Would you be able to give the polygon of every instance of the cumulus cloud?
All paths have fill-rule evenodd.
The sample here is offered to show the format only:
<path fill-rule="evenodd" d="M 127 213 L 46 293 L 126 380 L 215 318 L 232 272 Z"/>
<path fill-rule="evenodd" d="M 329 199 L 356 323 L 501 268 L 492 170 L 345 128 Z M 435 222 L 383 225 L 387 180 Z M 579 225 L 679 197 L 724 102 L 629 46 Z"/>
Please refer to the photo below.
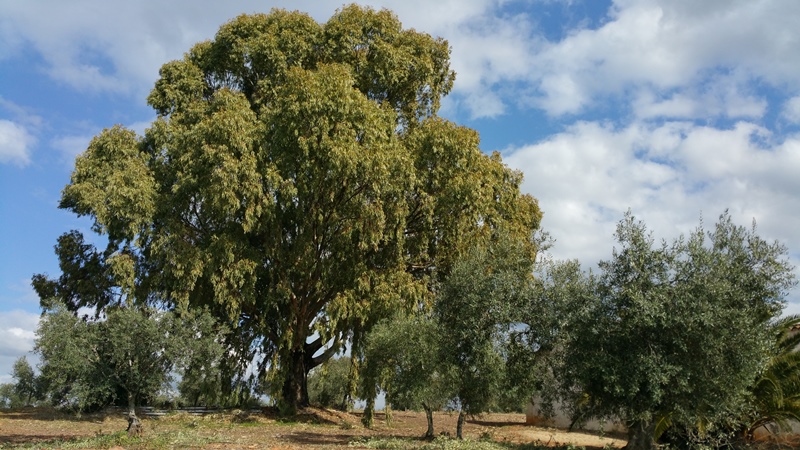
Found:
<path fill-rule="evenodd" d="M 539 198 L 545 216 L 543 224 L 558 239 L 553 251 L 558 258 L 577 258 L 589 265 L 609 257 L 615 224 L 629 208 L 663 238 L 673 238 L 696 227 L 701 216 L 710 223 L 727 208 L 739 223 L 746 226 L 755 218 L 764 237 L 781 240 L 792 249 L 800 249 L 800 236 L 795 232 L 800 226 L 800 218 L 786 212 L 800 210 L 800 178 L 800 136 L 789 137 L 780 142 L 772 142 L 770 132 L 757 125 L 743 121 L 728 129 L 720 129 L 683 122 L 668 122 L 658 125 L 639 122 L 622 127 L 596 122 L 577 122 L 563 131 L 536 144 L 506 149 L 504 159 L 510 166 L 523 171 L 525 175 L 523 190 Z M 800 260 L 800 254 L 794 254 L 795 261 Z"/>
<path fill-rule="evenodd" d="M 62 136 L 54 138 L 51 142 L 51 147 L 57 150 L 61 153 L 64 163 L 71 167 L 74 163 L 77 156 L 87 149 L 92 137 L 91 135 L 74 135 L 70 136 Z"/>
<path fill-rule="evenodd" d="M 29 132 L 26 127 L 12 121 L 0 119 L 0 163 L 14 164 L 20 166 L 24 166 L 30 163 L 30 159 L 31 149 L 36 140 Z"/>
<path fill-rule="evenodd" d="M 642 88 L 631 102 L 631 107 L 636 117 L 642 119 L 704 119 L 718 117 L 732 119 L 761 119 L 765 114 L 768 107 L 768 101 L 753 93 L 745 81 L 729 76 L 716 76 L 699 85 L 685 87 L 663 94 L 654 89 Z"/>
<path fill-rule="evenodd" d="M 749 92 L 748 85 L 759 81 L 800 87 L 796 75 L 800 70 L 800 60 L 794 57 L 800 38 L 796 25 L 800 17 L 800 3 L 771 0 L 759 1 L 697 1 L 615 0 L 600 25 L 592 28 L 581 21 L 562 38 L 550 41 L 529 11 L 510 12 L 509 3 L 497 0 L 442 1 L 372 1 L 373 6 L 393 9 L 406 26 L 447 38 L 453 48 L 452 67 L 459 73 L 454 95 L 465 100 L 458 102 L 473 117 L 503 115 L 506 105 L 526 97 L 529 106 L 545 109 L 550 115 L 577 114 L 612 95 L 628 95 L 632 84 L 653 93 L 653 104 L 640 106 L 643 115 L 690 118 L 709 113 L 704 107 L 714 113 L 737 118 L 759 117 L 765 110 L 764 100 Z M 7 2 L 0 6 L 0 35 L 7 47 L 1 58 L 29 45 L 42 55 L 51 77 L 79 90 L 143 94 L 150 89 L 162 63 L 178 58 L 196 42 L 213 37 L 220 24 L 242 13 L 265 12 L 270 6 L 304 10 L 318 21 L 326 21 L 338 5 L 315 2 L 278 0 L 266 4 L 243 0 L 224 2 L 162 2 L 151 0 L 112 5 L 101 0 L 81 0 L 67 3 L 55 0 L 32 2 Z M 711 88 L 724 85 L 724 92 L 696 92 L 697 82 Z M 504 90 L 505 86 L 522 82 L 522 89 Z M 565 11 L 576 6 L 566 2 Z"/>
<path fill-rule="evenodd" d="M 795 96 L 786 101 L 783 106 L 782 115 L 784 119 L 791 123 L 796 124 L 800 124 L 800 96 Z"/>
<path fill-rule="evenodd" d="M 173 1 L 166 3 L 154 0 L 113 4 L 100 0 L 79 0 L 68 4 L 57 0 L 45 0 L 37 2 L 13 2 L 0 4 L 0 14 L 6 18 L 0 22 L 0 35 L 8 49 L 0 57 L 10 57 L 29 44 L 44 58 L 47 73 L 54 79 L 73 88 L 88 92 L 112 92 L 142 96 L 151 88 L 163 63 L 179 58 L 197 42 L 212 38 L 221 24 L 243 13 L 266 12 L 273 7 L 302 10 L 321 22 L 326 21 L 341 4 L 280 0 L 267 3 L 239 0 L 224 2 Z M 523 78 L 528 68 L 527 40 L 519 37 L 530 35 L 530 25 L 524 15 L 496 17 L 492 14 L 503 2 L 488 0 L 430 2 L 418 1 L 379 1 L 370 3 L 377 8 L 386 7 L 396 12 L 405 26 L 447 38 L 453 47 L 453 67 L 458 73 L 457 95 L 465 97 L 464 105 L 474 117 L 499 115 L 503 112 L 502 102 L 485 91 L 508 80 Z M 2 36 L 16 36 L 8 40 Z"/>
<path fill-rule="evenodd" d="M 11 35 L 19 37 L 8 44 L 20 50 L 29 44 L 41 55 L 47 66 L 47 73 L 54 79 L 76 89 L 91 92 L 111 92 L 140 94 L 147 91 L 157 77 L 159 67 L 168 60 L 180 58 L 194 43 L 211 38 L 222 23 L 242 13 L 266 9 L 264 5 L 246 1 L 212 2 L 191 2 L 187 1 L 163 2 L 152 0 L 114 4 L 99 0 L 82 0 L 66 3 L 55 0 L 36 2 L 4 2 L 0 10 L 5 19 L 0 24 L 0 36 Z M 278 2 L 275 6 L 295 7 L 293 2 Z M 7 56 L 13 56 L 14 52 L 8 49 Z"/>
<path fill-rule="evenodd" d="M 27 355 L 29 362 L 35 365 L 35 361 L 29 353 L 33 350 L 35 335 L 39 320 L 39 315 L 19 310 L 0 312 L 0 382 L 10 382 L 13 364 L 19 357 Z"/>
<path fill-rule="evenodd" d="M 532 81 L 538 80 L 537 105 L 552 114 L 579 113 L 607 95 L 623 95 L 635 85 L 667 97 L 648 114 L 675 116 L 684 114 L 688 117 L 711 113 L 735 117 L 757 117 L 764 113 L 765 101 L 748 93 L 748 84 L 763 81 L 775 84 L 798 86 L 796 75 L 800 69 L 800 62 L 793 55 L 800 39 L 796 24 L 800 16 L 800 4 L 771 1 L 752 2 L 746 1 L 700 2 L 693 1 L 617 0 L 609 12 L 609 20 L 600 28 L 576 30 L 561 41 L 551 43 L 533 56 Z M 697 93 L 694 88 L 699 84 L 711 88 L 711 92 L 700 92 L 704 100 L 713 99 L 713 111 L 697 111 L 705 102 L 690 101 Z"/>

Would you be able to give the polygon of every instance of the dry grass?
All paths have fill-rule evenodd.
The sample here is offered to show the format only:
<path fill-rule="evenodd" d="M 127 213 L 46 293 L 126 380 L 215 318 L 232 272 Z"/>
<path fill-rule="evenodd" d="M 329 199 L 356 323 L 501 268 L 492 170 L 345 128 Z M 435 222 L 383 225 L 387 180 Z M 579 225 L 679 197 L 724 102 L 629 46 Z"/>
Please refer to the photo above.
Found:
<path fill-rule="evenodd" d="M 310 448 L 316 449 L 390 448 L 405 449 L 447 450 L 472 449 L 476 450 L 531 449 L 543 446 L 573 446 L 599 449 L 605 446 L 623 446 L 624 441 L 589 434 L 569 433 L 558 430 L 525 426 L 523 414 L 491 414 L 468 420 L 464 430 L 466 441 L 462 442 L 442 436 L 431 442 L 420 439 L 427 427 L 424 414 L 412 412 L 393 412 L 391 423 L 386 423 L 382 414 L 378 414 L 375 428 L 367 429 L 360 424 L 360 414 L 309 408 L 290 420 L 279 419 L 271 409 L 258 413 L 230 411 L 204 416 L 193 416 L 186 414 L 172 414 L 156 419 L 143 419 L 145 430 L 142 438 L 129 438 L 124 431 L 128 423 L 119 411 L 112 410 L 102 414 L 84 415 L 80 418 L 48 409 L 31 409 L 0 411 L 0 448 L 168 449 L 179 448 L 239 449 L 243 448 L 292 449 Z M 454 433 L 457 414 L 437 413 L 435 417 L 436 431 Z"/>

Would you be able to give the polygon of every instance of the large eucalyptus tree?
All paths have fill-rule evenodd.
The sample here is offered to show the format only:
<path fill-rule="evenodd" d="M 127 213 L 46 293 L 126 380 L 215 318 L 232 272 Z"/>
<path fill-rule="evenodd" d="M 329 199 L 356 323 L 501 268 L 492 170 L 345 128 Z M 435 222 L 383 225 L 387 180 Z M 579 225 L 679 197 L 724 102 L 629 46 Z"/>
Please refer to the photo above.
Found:
<path fill-rule="evenodd" d="M 108 237 L 109 247 L 102 252 L 71 247 L 60 281 L 38 278 L 39 291 L 72 300 L 72 306 L 102 305 L 124 290 L 141 301 L 157 299 L 165 304 L 209 308 L 232 329 L 231 344 L 243 367 L 259 352 L 262 356 L 261 368 L 289 410 L 307 403 L 306 374 L 352 341 L 356 346 L 363 332 L 388 313 L 429 300 L 429 281 L 448 272 L 451 262 L 468 243 L 502 225 L 527 241 L 542 217 L 535 199 L 519 192 L 521 174 L 504 167 L 499 156 L 482 154 L 477 133 L 436 116 L 441 98 L 450 91 L 454 80 L 447 41 L 402 27 L 395 14 L 352 5 L 340 10 L 324 25 L 301 13 L 274 10 L 268 14 L 243 15 L 223 25 L 213 40 L 196 44 L 181 60 L 166 63 L 148 100 L 159 116 L 141 136 L 118 125 L 101 132 L 77 160 L 70 184 L 64 189 L 61 207 L 94 220 L 94 230 Z M 96 266 L 90 288 L 71 275 Z M 81 296 L 69 290 L 76 287 L 88 292 Z"/>

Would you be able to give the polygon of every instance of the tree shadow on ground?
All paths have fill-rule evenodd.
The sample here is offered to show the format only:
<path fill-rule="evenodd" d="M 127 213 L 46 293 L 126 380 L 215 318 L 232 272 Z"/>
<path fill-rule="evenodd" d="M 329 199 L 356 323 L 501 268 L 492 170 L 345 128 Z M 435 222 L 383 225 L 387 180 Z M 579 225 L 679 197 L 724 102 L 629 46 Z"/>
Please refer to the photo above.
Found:
<path fill-rule="evenodd" d="M 466 423 L 481 426 L 498 428 L 502 427 L 515 426 L 525 425 L 527 423 L 524 421 L 498 421 L 488 420 L 479 416 L 473 417 L 467 417 Z"/>

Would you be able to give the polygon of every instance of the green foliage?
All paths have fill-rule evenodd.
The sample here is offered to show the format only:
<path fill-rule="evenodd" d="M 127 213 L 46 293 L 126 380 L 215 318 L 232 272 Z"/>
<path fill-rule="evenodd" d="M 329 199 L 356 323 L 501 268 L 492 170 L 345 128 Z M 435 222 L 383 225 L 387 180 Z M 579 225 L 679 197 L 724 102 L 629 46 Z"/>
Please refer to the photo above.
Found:
<path fill-rule="evenodd" d="M 518 321 L 520 309 L 528 303 L 532 293 L 532 280 L 533 260 L 525 241 L 519 241 L 504 233 L 499 233 L 486 245 L 473 247 L 464 257 L 455 263 L 452 271 L 442 284 L 434 308 L 437 326 L 441 330 L 439 339 L 440 358 L 453 368 L 457 402 L 465 413 L 474 414 L 490 410 L 504 390 L 506 356 L 522 357 L 519 347 L 508 343 L 516 335 L 511 326 Z"/>
<path fill-rule="evenodd" d="M 86 243 L 83 235 L 75 229 L 59 237 L 55 248 L 62 274 L 57 280 L 48 279 L 44 274 L 33 275 L 32 284 L 40 299 L 43 309 L 52 309 L 57 306 L 51 302 L 62 303 L 75 312 L 82 307 L 91 306 L 95 307 L 98 314 L 101 309 L 115 300 L 113 291 L 114 281 L 106 267 L 104 254 L 97 251 L 93 245 Z"/>
<path fill-rule="evenodd" d="M 601 274 L 577 283 L 592 285 L 592 295 L 586 297 L 587 303 L 574 311 L 566 330 L 568 336 L 562 361 L 555 369 L 563 394 L 577 405 L 581 396 L 588 415 L 620 418 L 629 422 L 630 429 L 652 434 L 657 418 L 668 416 L 673 423 L 699 437 L 747 410 L 747 389 L 763 367 L 769 354 L 769 321 L 780 312 L 786 291 L 794 285 L 792 270 L 786 259 L 786 249 L 778 243 L 768 243 L 756 235 L 755 230 L 736 226 L 725 213 L 710 233 L 700 227 L 687 237 L 657 246 L 643 224 L 628 214 L 618 226 L 616 236 L 620 247 L 614 250 L 613 258 L 600 264 Z M 633 448 L 642 441 L 633 435 Z"/>
<path fill-rule="evenodd" d="M 223 370 L 223 362 L 225 355 L 224 337 L 227 333 L 226 329 L 219 326 L 210 314 L 195 310 L 182 312 L 177 318 L 173 339 L 180 343 L 174 362 L 176 371 L 180 378 L 178 390 L 183 401 L 188 405 L 223 406 L 239 405 L 238 398 L 233 391 L 234 386 L 227 385 Z"/>
<path fill-rule="evenodd" d="M 497 346 L 504 360 L 504 373 L 495 407 L 500 410 L 522 412 L 529 404 L 534 395 L 545 400 L 541 405 L 544 412 L 551 412 L 552 400 L 558 395 L 553 388 L 556 384 L 551 367 L 563 355 L 560 351 L 563 347 L 567 334 L 566 326 L 570 317 L 586 304 L 592 290 L 577 261 L 558 262 L 543 256 L 536 262 L 532 279 L 527 281 L 524 295 L 520 296 L 517 304 L 510 308 L 508 320 L 510 324 L 508 331 L 500 335 L 502 339 Z"/>
<path fill-rule="evenodd" d="M 14 386 L 14 391 L 17 396 L 24 401 L 26 406 L 31 405 L 32 400 L 38 396 L 38 388 L 39 384 L 37 378 L 33 369 L 28 362 L 26 356 L 22 356 L 15 361 L 12 371 L 12 377 L 15 381 Z"/>
<path fill-rule="evenodd" d="M 309 398 L 311 404 L 329 408 L 334 408 L 342 411 L 346 411 L 352 407 L 352 402 L 349 389 L 350 385 L 352 361 L 350 357 L 342 357 L 331 359 L 312 370 L 309 375 L 308 382 Z"/>
<path fill-rule="evenodd" d="M 131 408 L 152 399 L 171 382 L 173 370 L 178 370 L 185 376 L 184 391 L 187 384 L 201 392 L 189 391 L 197 396 L 208 395 L 203 389 L 210 368 L 217 364 L 222 353 L 219 338 L 209 327 L 213 323 L 208 315 L 194 315 L 193 321 L 177 319 L 173 313 L 131 306 L 108 307 L 101 321 L 78 317 L 62 306 L 57 305 L 44 314 L 38 329 L 35 351 L 41 356 L 41 369 L 44 389 L 54 405 L 67 407 L 80 411 L 92 410 L 112 404 L 119 404 Z M 219 381 L 215 380 L 214 391 L 219 391 Z"/>
<path fill-rule="evenodd" d="M 753 411 L 747 416 L 745 435 L 750 437 L 757 429 L 770 425 L 776 425 L 779 430 L 786 431 L 791 430 L 790 421 L 800 421 L 800 353 L 798 349 L 800 338 L 797 328 L 800 323 L 800 316 L 787 316 L 776 321 L 772 326 L 772 332 L 775 341 L 772 356 L 751 389 L 753 406 Z"/>
<path fill-rule="evenodd" d="M 442 334 L 435 321 L 428 317 L 419 315 L 405 317 L 401 316 L 381 322 L 368 334 L 364 349 L 364 366 L 361 372 L 362 388 L 361 396 L 367 400 L 364 416 L 365 425 L 371 426 L 372 412 L 374 399 L 379 391 L 385 392 L 386 402 L 396 409 L 425 410 L 429 414 L 444 407 L 454 396 L 452 369 L 449 365 L 442 363 L 440 341 Z"/>
<path fill-rule="evenodd" d="M 340 10 L 324 25 L 301 13 L 275 10 L 268 14 L 243 15 L 223 25 L 212 40 L 196 44 L 182 60 L 165 63 L 148 101 L 159 115 L 142 137 L 119 126 L 104 130 L 78 159 L 70 183 L 64 190 L 60 206 L 93 220 L 93 230 L 108 237 L 108 247 L 100 253 L 87 246 L 78 232 L 63 236 L 57 250 L 63 273 L 57 281 L 38 275 L 33 281 L 42 299 L 60 298 L 73 312 L 82 306 L 104 307 L 127 299 L 208 310 L 231 330 L 223 376 L 230 381 L 243 376 L 254 357 L 260 359 L 263 382 L 291 409 L 307 401 L 306 374 L 338 351 L 350 336 L 357 347 L 363 334 L 381 319 L 431 300 L 431 280 L 446 275 L 462 250 L 501 226 L 523 239 L 538 227 L 541 216 L 536 200 L 519 192 L 521 174 L 504 167 L 498 154 L 488 157 L 479 150 L 477 133 L 436 117 L 441 97 L 451 91 L 453 80 L 447 42 L 413 30 L 404 30 L 394 13 L 351 5 Z"/>
<path fill-rule="evenodd" d="M 16 391 L 16 385 L 13 383 L 4 383 L 0 385 L 0 408 L 15 408 L 20 407 L 25 405 L 24 400 L 20 398 Z"/>
<path fill-rule="evenodd" d="M 34 351 L 39 354 L 41 361 L 40 369 L 45 388 L 51 402 L 57 406 L 69 406 L 79 411 L 92 410 L 110 403 L 116 393 L 113 382 L 103 370 L 104 359 L 98 357 L 96 350 L 100 341 L 98 327 L 87 321 L 79 318 L 56 304 L 53 309 L 44 315 L 40 321 L 37 331 L 37 339 Z"/>

